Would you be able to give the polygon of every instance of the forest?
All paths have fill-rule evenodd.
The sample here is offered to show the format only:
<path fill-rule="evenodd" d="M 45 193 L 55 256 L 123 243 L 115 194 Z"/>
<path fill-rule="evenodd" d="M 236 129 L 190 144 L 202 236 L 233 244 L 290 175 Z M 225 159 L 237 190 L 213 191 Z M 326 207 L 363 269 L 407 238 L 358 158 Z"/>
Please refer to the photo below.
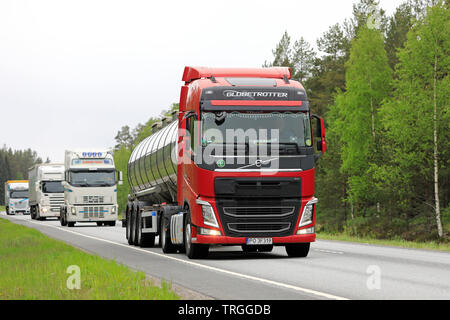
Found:
<path fill-rule="evenodd" d="M 14 150 L 4 145 L 0 150 L 0 205 L 4 205 L 4 199 L 5 201 L 4 192 L 5 182 L 8 180 L 28 180 L 28 169 L 35 164 L 42 163 L 42 159 L 38 157 L 37 152 L 30 149 L 22 150 Z M 48 158 L 45 162 L 51 162 Z"/>
<path fill-rule="evenodd" d="M 448 72 L 450 64 L 450 23 L 448 5 L 446 1 L 406 0 L 389 17 L 376 0 L 361 0 L 353 5 L 353 11 L 348 19 L 333 25 L 312 45 L 303 38 L 293 39 L 286 30 L 273 50 L 273 60 L 263 62 L 262 67 L 286 66 L 291 68 L 292 78 L 301 82 L 307 91 L 313 113 L 326 119 L 328 151 L 318 162 L 316 169 L 316 194 L 319 199 L 317 210 L 317 231 L 383 239 L 401 239 L 417 241 L 449 241 L 450 227 L 450 181 L 449 177 L 450 109 L 449 105 L 450 91 Z M 160 119 L 155 117 L 133 129 L 124 125 L 116 135 L 115 158 L 119 169 L 126 173 L 127 162 L 134 146 L 150 134 L 152 124 Z M 123 211 L 130 187 L 126 181 L 119 191 L 119 202 Z M 160 115 L 178 107 L 174 104 Z"/>

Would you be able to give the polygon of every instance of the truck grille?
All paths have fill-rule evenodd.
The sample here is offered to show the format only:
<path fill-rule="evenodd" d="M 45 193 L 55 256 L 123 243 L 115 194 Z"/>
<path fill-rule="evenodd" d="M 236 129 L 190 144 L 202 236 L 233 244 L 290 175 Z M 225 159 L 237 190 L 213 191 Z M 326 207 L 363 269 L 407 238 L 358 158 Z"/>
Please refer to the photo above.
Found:
<path fill-rule="evenodd" d="M 55 197 L 50 197 L 50 211 L 53 212 L 59 212 L 62 205 L 64 205 L 64 196 L 53 196 Z"/>
<path fill-rule="evenodd" d="M 84 207 L 82 212 L 81 210 L 80 213 L 83 213 L 83 218 L 104 218 L 104 214 L 108 212 L 103 208 L 105 207 Z"/>
<path fill-rule="evenodd" d="M 289 207 L 224 207 L 223 210 L 225 215 L 236 217 L 281 217 L 290 215 L 294 213 L 295 207 L 290 205 Z"/>
<path fill-rule="evenodd" d="M 83 196 L 83 203 L 88 204 L 99 204 L 104 203 L 104 196 Z"/>
<path fill-rule="evenodd" d="M 291 226 L 290 222 L 268 222 L 264 223 L 228 223 L 227 225 L 229 230 L 239 233 L 277 233 L 284 232 L 289 230 Z"/>
<path fill-rule="evenodd" d="M 293 234 L 299 216 L 300 206 L 300 199 L 280 199 L 276 198 L 230 199 L 232 198 L 224 199 L 217 199 L 216 204 L 225 235 L 235 237 L 263 237 L 265 236 L 270 237 L 287 236 Z"/>

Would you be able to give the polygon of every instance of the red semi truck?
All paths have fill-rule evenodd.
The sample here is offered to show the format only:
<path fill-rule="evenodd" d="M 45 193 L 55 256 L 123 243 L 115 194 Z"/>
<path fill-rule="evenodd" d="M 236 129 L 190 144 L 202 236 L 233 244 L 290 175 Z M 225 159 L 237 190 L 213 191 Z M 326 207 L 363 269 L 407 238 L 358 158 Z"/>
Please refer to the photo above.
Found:
<path fill-rule="evenodd" d="M 305 90 L 299 82 L 291 80 L 290 69 L 283 67 L 249 69 L 186 67 L 184 71 L 178 113 L 174 112 L 172 118 L 164 118 L 162 122 L 154 125 L 154 133 L 141 142 L 133 151 L 128 164 L 128 177 L 131 189 L 123 223 L 129 244 L 145 247 L 155 246 L 155 237 L 159 235 L 159 242 L 164 253 L 185 252 L 189 258 L 202 258 L 207 256 L 211 246 L 238 245 L 246 252 L 269 252 L 276 246 L 285 246 L 288 256 L 307 257 L 311 242 L 315 242 L 315 207 L 317 200 L 314 196 L 314 164 L 326 150 L 326 143 L 324 121 L 315 115 L 310 115 L 310 107 Z"/>

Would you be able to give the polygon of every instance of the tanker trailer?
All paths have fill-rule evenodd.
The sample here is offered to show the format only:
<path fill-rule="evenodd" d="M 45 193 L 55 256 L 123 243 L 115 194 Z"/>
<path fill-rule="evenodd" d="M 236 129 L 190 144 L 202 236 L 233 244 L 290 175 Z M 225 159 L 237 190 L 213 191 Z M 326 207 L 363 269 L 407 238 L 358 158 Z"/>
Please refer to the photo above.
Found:
<path fill-rule="evenodd" d="M 128 164 L 128 177 L 131 188 L 123 224 L 126 228 L 126 236 L 130 245 L 154 246 L 156 235 L 164 253 L 185 252 L 189 258 L 207 257 L 210 246 L 239 245 L 244 252 L 271 252 L 274 246 L 283 246 L 290 257 L 307 257 L 311 242 L 315 242 L 315 208 L 318 201 L 314 196 L 314 164 L 326 150 L 325 128 L 323 119 L 311 114 L 306 92 L 299 82 L 290 80 L 290 68 L 231 69 L 195 67 L 186 67 L 183 76 L 178 115 L 153 126 L 154 132 L 134 148 Z"/>

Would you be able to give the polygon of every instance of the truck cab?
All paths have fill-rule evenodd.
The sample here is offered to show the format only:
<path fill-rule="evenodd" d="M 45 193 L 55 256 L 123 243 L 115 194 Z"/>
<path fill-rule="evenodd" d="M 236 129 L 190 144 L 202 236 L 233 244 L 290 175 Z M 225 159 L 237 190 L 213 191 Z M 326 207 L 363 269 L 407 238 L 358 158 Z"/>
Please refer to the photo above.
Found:
<path fill-rule="evenodd" d="M 5 183 L 5 201 L 6 213 L 9 215 L 13 215 L 18 213 L 29 214 L 30 212 L 28 186 L 28 180 L 10 180 Z"/>
<path fill-rule="evenodd" d="M 64 180 L 64 164 L 58 164 L 46 163 L 44 164 L 37 164 L 29 169 L 29 197 L 31 216 L 32 219 L 43 220 L 49 217 L 60 217 L 60 208 L 64 203 L 64 189 L 61 182 Z"/>
<path fill-rule="evenodd" d="M 86 149 L 65 152 L 65 178 L 63 182 L 64 192 L 64 205 L 61 207 L 60 218 L 61 225 L 72 227 L 78 222 L 96 222 L 98 226 L 104 225 L 115 226 L 118 215 L 117 192 L 117 186 L 122 180 L 122 174 L 116 170 L 114 162 L 112 150 Z"/>

